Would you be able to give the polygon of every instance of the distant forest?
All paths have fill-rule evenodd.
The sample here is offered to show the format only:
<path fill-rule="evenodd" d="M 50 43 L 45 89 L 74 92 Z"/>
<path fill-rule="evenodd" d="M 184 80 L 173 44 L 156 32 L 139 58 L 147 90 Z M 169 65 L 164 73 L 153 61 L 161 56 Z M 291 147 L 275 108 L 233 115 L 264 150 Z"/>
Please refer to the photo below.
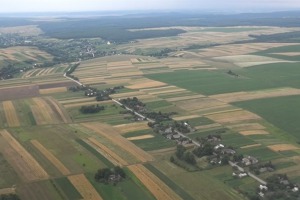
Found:
<path fill-rule="evenodd" d="M 128 29 L 136 29 L 180 26 L 200 26 L 207 27 L 211 26 L 216 27 L 239 26 L 270 26 L 293 27 L 300 27 L 300 11 L 295 11 L 291 12 L 260 13 L 244 14 L 227 15 L 215 14 L 203 14 L 195 12 L 189 13 L 170 13 L 156 13 L 134 14 L 129 14 L 118 16 L 95 17 L 91 18 L 84 17 L 80 18 L 78 16 L 73 18 L 60 18 L 61 20 L 44 22 L 40 21 L 33 21 L 29 18 L 0 18 L 0 27 L 23 25 L 38 25 L 44 32 L 46 36 L 63 39 L 91 38 L 96 37 L 100 37 L 105 40 L 113 42 L 120 43 L 149 38 L 176 36 L 185 32 L 186 31 L 180 29 L 158 30 L 144 30 L 132 32 Z M 264 40 L 267 38 L 256 38 L 257 39 Z"/>

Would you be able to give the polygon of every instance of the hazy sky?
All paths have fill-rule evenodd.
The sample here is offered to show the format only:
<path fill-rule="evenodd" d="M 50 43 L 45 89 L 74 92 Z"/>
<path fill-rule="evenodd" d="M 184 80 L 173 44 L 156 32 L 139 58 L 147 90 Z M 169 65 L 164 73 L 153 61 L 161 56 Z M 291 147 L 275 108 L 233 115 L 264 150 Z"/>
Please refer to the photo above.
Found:
<path fill-rule="evenodd" d="M 111 10 L 144 10 L 153 9 L 158 10 L 186 9 L 201 10 L 205 9 L 216 10 L 253 10 L 257 9 L 262 10 L 268 10 L 279 9 L 283 10 L 288 9 L 300 9 L 300 0 L 1 0 L 0 12 L 25 12 L 64 11 L 68 11 Z"/>

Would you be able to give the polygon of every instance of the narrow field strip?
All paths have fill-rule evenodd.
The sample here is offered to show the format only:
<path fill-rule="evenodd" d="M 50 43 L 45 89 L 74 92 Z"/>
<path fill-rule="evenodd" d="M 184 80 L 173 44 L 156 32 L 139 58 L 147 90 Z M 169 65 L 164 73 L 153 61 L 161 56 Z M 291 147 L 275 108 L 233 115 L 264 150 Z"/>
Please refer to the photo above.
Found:
<path fill-rule="evenodd" d="M 18 117 L 14 106 L 12 102 L 13 101 L 4 101 L 3 104 L 4 111 L 7 123 L 9 127 L 16 127 L 20 126 L 20 122 Z"/>
<path fill-rule="evenodd" d="M 65 167 L 63 163 L 56 158 L 53 154 L 40 143 L 36 140 L 31 140 L 31 143 L 46 157 L 60 172 L 64 175 L 69 175 L 71 172 Z"/>
<path fill-rule="evenodd" d="M 117 163 L 115 164 L 122 166 L 128 165 L 128 162 L 126 161 L 118 155 L 113 151 L 101 143 L 99 142 L 94 138 L 87 138 L 89 139 L 84 141 L 88 143 L 88 144 L 92 144 L 92 146 L 95 146 L 101 150 L 102 153 L 103 151 L 104 156 L 113 163 Z"/>
<path fill-rule="evenodd" d="M 12 137 L 10 133 L 5 130 L 1 130 L 0 134 L 5 141 L 6 141 L 8 146 L 10 147 L 4 148 L 3 153 L 6 157 L 7 159 L 12 165 L 19 174 L 22 177 L 27 181 L 32 181 L 41 180 L 49 178 L 49 176 L 47 173 L 41 166 L 23 146 L 13 137 Z"/>
<path fill-rule="evenodd" d="M 142 162 L 144 162 L 153 161 L 154 159 L 151 155 L 147 153 L 132 143 L 120 135 L 120 134 L 116 129 L 111 126 L 105 124 L 95 123 L 83 123 L 82 125 L 87 128 L 105 137 L 123 149 L 128 152 Z"/>
<path fill-rule="evenodd" d="M 92 185 L 85 176 L 84 174 L 79 174 L 81 175 L 77 175 L 69 176 L 68 178 L 69 180 L 77 190 L 82 196 L 84 200 L 103 200 L 101 197 Z"/>
<path fill-rule="evenodd" d="M 146 168 L 142 165 L 138 164 L 139 165 L 132 165 L 127 167 L 135 174 L 135 175 L 145 186 L 154 196 L 157 200 L 180 200 L 181 198 L 164 183 L 157 177 Z"/>

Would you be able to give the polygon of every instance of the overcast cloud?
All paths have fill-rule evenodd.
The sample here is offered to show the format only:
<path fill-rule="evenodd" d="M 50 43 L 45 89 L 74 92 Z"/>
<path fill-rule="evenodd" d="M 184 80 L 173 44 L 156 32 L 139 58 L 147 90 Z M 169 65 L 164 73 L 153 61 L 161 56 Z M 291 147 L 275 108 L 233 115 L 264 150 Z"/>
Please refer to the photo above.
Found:
<path fill-rule="evenodd" d="M 280 10 L 289 9 L 300 9 L 300 0 L 208 0 L 138 0 L 1 0 L 0 12 L 34 12 L 57 11 L 83 11 L 118 10 L 162 10 L 185 9 L 202 10 L 206 9 L 215 10 L 253 10 L 257 9 L 264 10 L 282 9 Z"/>

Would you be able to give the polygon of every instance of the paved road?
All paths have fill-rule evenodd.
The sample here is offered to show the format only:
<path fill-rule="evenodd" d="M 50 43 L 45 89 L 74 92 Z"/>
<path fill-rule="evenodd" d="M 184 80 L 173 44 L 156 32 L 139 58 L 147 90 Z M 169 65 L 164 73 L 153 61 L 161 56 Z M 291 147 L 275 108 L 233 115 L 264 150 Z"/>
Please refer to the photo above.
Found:
<path fill-rule="evenodd" d="M 266 181 L 263 180 L 256 176 L 250 172 L 247 172 L 248 175 L 262 184 L 265 185 L 267 184 Z M 230 161 L 229 160 L 229 164 L 234 167 L 237 167 L 238 170 L 242 172 L 245 172 L 244 168 L 241 167 L 237 165 L 237 164 Z"/>

